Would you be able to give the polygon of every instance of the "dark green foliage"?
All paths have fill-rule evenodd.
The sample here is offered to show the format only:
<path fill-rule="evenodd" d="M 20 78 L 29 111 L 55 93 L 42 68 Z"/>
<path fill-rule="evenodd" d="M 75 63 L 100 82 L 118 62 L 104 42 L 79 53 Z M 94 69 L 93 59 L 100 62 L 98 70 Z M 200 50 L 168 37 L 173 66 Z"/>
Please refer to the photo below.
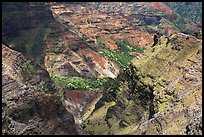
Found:
<path fill-rule="evenodd" d="M 129 43 L 128 39 L 124 38 L 126 39 L 123 39 L 123 43 L 127 45 L 129 44 Z"/>
<path fill-rule="evenodd" d="M 200 2 L 175 2 L 177 3 L 173 2 L 164 2 L 166 5 L 172 9 L 179 15 L 183 18 L 187 19 L 188 21 L 196 23 L 196 24 L 202 21 L 202 3 Z"/>
<path fill-rule="evenodd" d="M 107 83 L 107 78 L 90 78 L 74 77 L 76 76 L 72 77 L 67 77 L 59 76 L 52 74 L 50 74 L 51 78 L 55 81 L 59 82 L 60 83 L 65 87 L 71 89 L 83 89 L 88 90 L 94 92 L 98 91 L 99 89 Z"/>
<path fill-rule="evenodd" d="M 13 40 L 11 43 L 14 49 L 20 52 L 26 56 L 35 60 L 39 63 L 43 64 L 41 58 L 43 58 L 44 42 L 44 38 L 47 33 L 48 29 L 47 27 L 46 29 L 47 23 L 42 23 L 44 24 L 40 24 L 37 28 L 22 32 L 22 34 L 14 39 Z"/>
<path fill-rule="evenodd" d="M 28 82 L 29 81 L 36 75 L 36 71 L 31 61 L 30 60 L 26 60 L 21 64 L 22 74 L 24 81 Z"/>
<path fill-rule="evenodd" d="M 109 49 L 104 47 L 99 50 L 99 54 L 103 55 L 101 56 L 106 56 L 112 60 L 113 61 L 117 63 L 121 68 L 125 68 L 126 66 L 135 56 L 131 55 L 129 55 L 129 52 L 132 52 L 143 53 L 144 49 L 135 46 L 130 44 L 127 39 L 122 40 L 124 41 L 116 41 L 117 46 L 118 44 L 119 50 L 120 51 L 112 51 Z M 101 43 L 99 44 L 102 46 L 104 46 Z"/>
<path fill-rule="evenodd" d="M 82 123 L 81 127 L 84 129 L 85 128 L 89 125 L 90 125 L 90 121 L 88 120 L 84 120 Z"/>
<path fill-rule="evenodd" d="M 63 52 L 63 51 L 62 47 L 58 46 L 54 46 L 51 50 L 50 52 L 52 52 L 56 54 L 64 53 Z"/>
<path fill-rule="evenodd" d="M 117 46 L 119 47 L 120 51 L 125 52 L 127 55 L 130 50 L 125 43 L 124 43 L 120 41 L 116 41 Z"/>
<path fill-rule="evenodd" d="M 120 89 L 120 85 L 117 81 L 113 81 L 115 82 L 111 83 L 111 85 L 109 85 L 108 89 L 106 90 L 108 90 L 105 94 L 105 96 L 109 99 L 111 99 L 111 101 L 114 100 L 116 100 L 120 94 L 121 93 Z"/>
<path fill-rule="evenodd" d="M 29 60 L 24 58 L 23 60 L 22 58 L 20 65 L 21 69 L 21 73 L 23 80 L 23 81 L 26 85 L 28 84 L 36 87 L 36 88 L 38 92 L 42 92 L 44 93 L 48 92 L 52 93 L 56 91 L 55 85 L 54 84 L 51 80 L 47 71 L 43 69 L 32 60 Z"/>
<path fill-rule="evenodd" d="M 97 40 L 98 47 L 97 51 L 100 51 L 98 50 L 102 49 L 106 48 L 104 43 L 100 40 Z"/>
<path fill-rule="evenodd" d="M 120 52 L 116 51 L 112 51 L 108 49 L 103 49 L 101 50 L 100 50 L 99 54 L 101 54 L 103 56 L 107 56 L 109 58 L 113 61 L 117 63 L 121 68 L 125 68 L 129 61 L 133 59 L 134 57 L 134 56 L 126 54 L 121 54 Z"/>
<path fill-rule="evenodd" d="M 132 52 L 143 53 L 144 51 L 144 49 L 134 45 L 130 44 L 128 40 L 126 39 L 122 40 L 124 41 L 116 41 L 117 46 L 118 46 L 121 51 L 126 53 L 127 54 L 129 53 L 127 52 Z"/>
<path fill-rule="evenodd" d="M 115 41 L 114 37 L 113 36 L 112 34 L 110 37 L 111 40 Z"/>

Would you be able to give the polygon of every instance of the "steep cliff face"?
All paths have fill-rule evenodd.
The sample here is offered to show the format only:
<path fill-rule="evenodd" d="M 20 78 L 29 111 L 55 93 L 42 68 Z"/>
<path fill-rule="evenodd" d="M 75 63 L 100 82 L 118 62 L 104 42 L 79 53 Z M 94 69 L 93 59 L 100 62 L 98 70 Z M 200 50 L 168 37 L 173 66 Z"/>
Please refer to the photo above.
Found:
<path fill-rule="evenodd" d="M 2 42 L 7 45 L 11 48 L 20 52 L 27 57 L 29 57 L 38 63 L 43 64 L 44 39 L 47 34 L 49 31 L 49 23 L 53 21 L 53 18 L 51 12 L 45 2 L 3 2 L 2 5 Z"/>
<path fill-rule="evenodd" d="M 127 53 L 124 57 L 124 51 L 129 48 L 122 47 L 117 43 L 120 41 L 126 40 L 128 43 L 133 45 L 130 49 L 139 48 L 145 48 L 153 43 L 153 36 L 146 32 L 143 32 L 133 28 L 129 23 L 128 20 L 121 15 L 114 16 L 106 14 L 90 8 L 83 6 L 79 4 L 68 4 L 62 5 L 59 4 L 51 6 L 51 9 L 53 16 L 58 22 L 54 23 L 51 27 L 51 32 L 46 38 L 46 44 L 47 48 L 45 58 L 45 64 L 48 71 L 62 76 L 71 76 L 94 77 L 99 77 L 97 78 L 108 77 L 115 78 L 118 74 L 120 69 L 119 66 L 121 66 L 121 62 L 118 63 L 115 56 L 122 58 L 128 57 L 133 58 L 134 56 Z M 129 60 L 123 62 L 127 63 Z M 115 55 L 110 55 L 114 53 Z M 123 67 L 125 65 L 122 63 Z"/>
<path fill-rule="evenodd" d="M 26 58 L 20 53 L 14 50 L 12 50 L 8 47 L 2 44 L 2 52 L 3 70 L 4 73 L 9 75 L 14 79 L 25 83 L 26 84 L 30 85 L 32 87 L 36 90 L 40 92 L 50 92 L 55 93 L 56 91 L 55 86 L 49 76 L 49 74 L 46 70 L 41 68 L 38 64 L 34 63 L 33 60 L 30 60 Z"/>
<path fill-rule="evenodd" d="M 31 2 L 9 3 L 5 2 L 2 6 L 2 42 L 7 45 L 11 48 L 22 53 L 42 66 L 46 65 L 45 66 L 50 73 L 54 73 L 63 76 L 71 76 L 94 77 L 110 77 L 114 78 L 119 73 L 119 69 L 117 65 L 109 59 L 105 59 L 98 54 L 88 42 L 84 41 L 83 37 L 68 25 L 64 24 L 64 22 L 60 20 L 61 17 L 56 17 L 49 8 L 50 8 L 49 3 L 41 2 Z M 53 10 L 55 10 L 57 15 L 65 12 L 65 14 L 69 14 L 70 11 L 66 10 L 64 12 L 63 7 L 58 8 L 54 7 Z M 87 51 L 92 53 L 91 56 L 86 56 Z M 79 50 L 80 48 L 84 48 L 84 50 Z M 59 13 L 57 11 L 59 9 Z"/>
<path fill-rule="evenodd" d="M 62 76 L 76 76 L 87 77 L 91 78 L 96 77 L 100 78 L 105 77 L 110 77 L 115 78 L 119 72 L 119 68 L 116 63 L 115 63 L 108 59 L 106 59 L 98 54 L 97 52 L 93 50 L 92 46 L 88 45 L 84 40 L 85 39 L 81 38 L 76 34 L 69 30 L 69 26 L 63 26 L 60 22 L 56 22 L 51 25 L 51 32 L 46 38 L 46 51 L 44 60 L 46 69 L 51 73 Z"/>
<path fill-rule="evenodd" d="M 40 134 L 77 134 L 75 127 L 73 118 L 71 114 L 67 112 L 62 103 L 60 99 L 55 93 L 56 89 L 48 74 L 46 70 L 42 69 L 38 66 L 38 67 L 33 63 L 27 59 L 20 53 L 13 50 L 2 44 L 2 133 L 5 134 L 21 135 Z"/>
<path fill-rule="evenodd" d="M 158 43 L 153 47 L 151 47 L 145 51 L 144 56 L 138 60 L 136 59 L 132 60 L 130 66 L 119 75 L 112 85 L 109 85 L 107 90 L 103 96 L 96 105 L 96 109 L 92 113 L 89 118 L 84 121 L 86 125 L 84 128 L 84 133 L 89 134 L 202 134 L 202 102 L 202 56 L 202 40 L 198 39 L 197 38 L 179 33 L 171 36 L 170 38 L 161 37 Z"/>

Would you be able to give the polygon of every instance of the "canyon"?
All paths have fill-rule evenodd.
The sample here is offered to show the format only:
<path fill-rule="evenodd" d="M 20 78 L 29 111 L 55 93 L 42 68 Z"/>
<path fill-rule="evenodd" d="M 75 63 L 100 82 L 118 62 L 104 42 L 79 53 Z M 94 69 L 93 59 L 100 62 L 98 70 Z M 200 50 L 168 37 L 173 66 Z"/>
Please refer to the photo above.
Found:
<path fill-rule="evenodd" d="M 192 3 L 184 2 L 173 3 L 151 2 L 28 2 L 10 3 L 4 2 L 2 6 L 2 109 L 2 133 L 25 135 L 35 134 L 76 135 L 128 135 L 165 135 L 202 134 L 202 39 L 201 10 L 199 2 Z M 180 4 L 187 9 L 178 8 Z M 188 15 L 185 11 L 193 9 Z"/>

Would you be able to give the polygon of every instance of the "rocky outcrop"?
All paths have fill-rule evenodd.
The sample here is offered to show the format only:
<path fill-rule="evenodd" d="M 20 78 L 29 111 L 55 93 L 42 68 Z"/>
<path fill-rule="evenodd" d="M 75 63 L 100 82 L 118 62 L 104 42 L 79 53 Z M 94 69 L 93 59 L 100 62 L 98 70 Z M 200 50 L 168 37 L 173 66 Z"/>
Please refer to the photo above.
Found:
<path fill-rule="evenodd" d="M 32 60 L 29 60 L 22 56 L 22 54 L 14 50 L 12 50 L 8 47 L 4 45 L 2 45 L 2 55 L 3 67 L 3 71 L 4 73 L 9 75 L 14 79 L 30 86 L 37 91 L 48 92 L 52 92 L 52 93 L 56 92 L 55 86 L 51 80 L 50 76 L 49 78 L 49 73 L 44 69 L 42 69 L 39 65 L 35 64 Z"/>
<path fill-rule="evenodd" d="M 170 8 L 163 3 L 161 2 L 113 2 L 109 3 L 105 2 L 92 3 L 90 2 L 85 5 L 92 7 L 93 7 L 103 12 L 108 13 L 112 15 L 116 15 L 118 14 L 123 15 L 134 28 L 140 30 L 144 32 L 146 31 L 150 33 L 150 34 L 154 34 L 157 30 L 158 31 L 163 34 L 168 36 L 172 34 L 174 32 L 179 32 L 179 29 L 175 27 L 173 22 L 178 18 L 177 14 Z M 171 30 L 167 30 L 166 26 L 167 27 Z"/>
<path fill-rule="evenodd" d="M 75 128 L 73 116 L 65 109 L 59 97 L 55 93 L 55 88 L 48 74 L 45 70 L 35 67 L 35 65 L 28 60 L 19 53 L 9 48 L 2 44 L 2 134 L 17 135 L 49 134 L 77 134 L 76 128 Z"/>
<path fill-rule="evenodd" d="M 147 49 L 141 58 L 132 60 L 130 66 L 123 71 L 112 84 L 108 86 L 107 90 L 97 104 L 95 109 L 86 121 L 88 123 L 84 129 L 84 132 L 88 134 L 160 134 L 202 134 L 201 123 L 202 115 L 202 67 L 201 63 L 202 59 L 201 57 L 202 53 L 202 40 L 195 38 L 195 37 L 179 33 L 173 35 L 169 38 L 161 37 L 156 45 Z"/>
<path fill-rule="evenodd" d="M 91 114 L 95 107 L 95 105 L 102 96 L 103 92 L 103 90 L 101 90 L 96 93 L 90 92 L 91 91 L 79 90 L 65 90 L 63 99 L 63 103 L 67 111 L 73 115 L 75 124 L 77 128 L 78 133 L 84 135 L 82 127 L 84 123 L 82 122 L 87 119 L 90 114 Z"/>

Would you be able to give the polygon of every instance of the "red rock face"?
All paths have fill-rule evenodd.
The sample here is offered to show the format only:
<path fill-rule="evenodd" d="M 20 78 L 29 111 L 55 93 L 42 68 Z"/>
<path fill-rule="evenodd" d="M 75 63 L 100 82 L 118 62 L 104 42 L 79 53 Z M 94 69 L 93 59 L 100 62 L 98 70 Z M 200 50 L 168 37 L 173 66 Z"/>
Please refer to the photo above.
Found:
<path fill-rule="evenodd" d="M 71 101 L 76 104 L 78 104 L 82 105 L 83 101 L 87 99 L 91 99 L 92 98 L 94 94 L 90 92 L 82 90 L 66 90 L 65 93 L 65 98 L 69 98 L 70 100 Z"/>
<path fill-rule="evenodd" d="M 131 30 L 130 33 L 130 35 L 126 34 L 125 36 L 127 36 L 130 43 L 144 48 L 153 43 L 153 35 L 152 37 L 149 33 L 136 30 Z"/>
<path fill-rule="evenodd" d="M 105 69 L 105 59 L 100 56 L 98 56 L 100 55 L 89 48 L 82 48 L 82 50 L 81 48 L 79 52 L 84 56 L 87 58 L 90 58 L 95 61 L 104 69 Z"/>
<path fill-rule="evenodd" d="M 114 34 L 113 37 L 115 40 L 122 40 L 126 39 L 130 42 L 129 43 L 140 47 L 145 48 L 150 45 L 153 44 L 153 36 L 146 32 L 143 32 L 135 29 L 131 29 L 127 31 L 129 32 L 127 33 L 122 34 L 124 35 L 118 34 Z"/>
<path fill-rule="evenodd" d="M 118 48 L 118 47 L 114 41 L 109 37 L 111 36 L 102 36 L 100 37 L 100 41 L 102 41 L 105 45 L 105 46 L 111 50 L 117 50 Z"/>
<path fill-rule="evenodd" d="M 145 54 L 140 53 L 132 52 L 127 53 L 130 55 L 133 55 L 137 57 L 141 57 Z"/>
<path fill-rule="evenodd" d="M 119 67 L 114 63 L 109 60 L 102 57 L 96 52 L 90 48 L 89 49 L 90 45 L 87 45 L 87 44 L 80 36 L 75 33 L 68 30 L 64 30 L 59 24 L 58 22 L 51 27 L 52 28 L 52 32 L 50 34 L 46 39 L 46 46 L 47 46 L 45 55 L 44 59 L 45 65 L 48 71 L 57 75 L 66 76 L 72 76 L 93 77 L 115 77 L 119 72 Z M 86 30 L 90 31 L 89 29 Z M 91 33 L 94 34 L 96 33 Z"/>
<path fill-rule="evenodd" d="M 150 2 L 149 6 L 153 7 L 157 9 L 159 9 L 166 12 L 168 14 L 173 14 L 174 13 L 173 10 L 172 10 L 168 7 L 163 4 L 164 3 L 158 2 Z"/>
<path fill-rule="evenodd" d="M 89 26 L 88 25 L 84 26 L 86 25 L 80 27 L 83 27 L 81 28 L 80 28 L 80 32 L 82 32 L 83 33 L 85 37 L 90 38 L 95 38 L 98 33 L 100 32 L 98 28 Z"/>

